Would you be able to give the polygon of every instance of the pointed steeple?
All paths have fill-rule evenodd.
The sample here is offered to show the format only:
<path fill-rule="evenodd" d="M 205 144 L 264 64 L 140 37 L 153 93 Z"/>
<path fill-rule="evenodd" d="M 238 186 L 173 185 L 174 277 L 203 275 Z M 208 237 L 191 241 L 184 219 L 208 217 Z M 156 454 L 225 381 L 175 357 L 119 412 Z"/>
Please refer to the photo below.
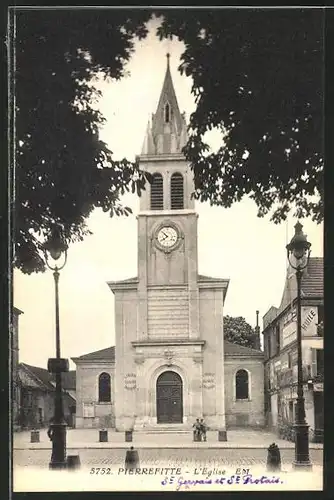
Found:
<path fill-rule="evenodd" d="M 157 108 L 156 113 L 152 115 L 152 128 L 147 130 L 142 153 L 148 155 L 173 154 L 180 154 L 187 141 L 187 128 L 185 118 L 180 112 L 175 92 L 170 69 L 170 55 L 167 53 L 167 67 L 162 89 Z"/>

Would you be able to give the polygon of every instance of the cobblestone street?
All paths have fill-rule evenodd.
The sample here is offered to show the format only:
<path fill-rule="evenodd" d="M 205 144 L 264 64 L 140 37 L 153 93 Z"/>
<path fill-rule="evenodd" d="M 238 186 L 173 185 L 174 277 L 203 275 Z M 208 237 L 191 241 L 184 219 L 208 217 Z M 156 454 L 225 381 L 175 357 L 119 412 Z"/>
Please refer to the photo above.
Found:
<path fill-rule="evenodd" d="M 272 442 L 276 442 L 281 449 L 294 449 L 294 443 L 284 440 L 278 438 L 275 434 L 264 429 L 260 430 L 239 429 L 239 430 L 228 430 L 228 439 L 225 443 L 217 440 L 217 432 L 207 432 L 207 441 L 204 443 L 194 443 L 191 431 L 182 434 L 172 433 L 134 433 L 133 438 L 133 445 L 138 448 L 158 449 L 171 448 L 193 448 L 197 449 L 210 448 L 249 448 L 254 449 L 256 448 L 267 449 Z M 66 439 L 68 449 L 99 448 L 128 448 L 128 444 L 125 441 L 123 432 L 108 431 L 108 442 L 99 442 L 99 429 L 68 429 Z M 45 428 L 39 431 L 40 437 L 40 441 L 36 443 L 31 443 L 29 431 L 19 432 L 13 434 L 13 445 L 14 449 L 43 449 L 47 448 L 51 449 L 51 443 L 48 437 Z M 322 444 L 310 443 L 310 449 L 322 449 Z"/>
<path fill-rule="evenodd" d="M 141 466 L 184 466 L 190 464 L 200 466 L 242 466 L 249 467 L 252 465 L 265 465 L 267 457 L 267 451 L 264 449 L 239 449 L 235 448 L 217 449 L 204 449 L 200 450 L 192 449 L 159 449 L 155 448 L 149 449 L 139 449 L 139 454 Z M 68 455 L 75 454 L 79 454 L 82 467 L 100 467 L 112 465 L 122 467 L 124 463 L 125 455 L 125 449 L 92 449 L 68 450 Z M 50 460 L 50 450 L 30 450 L 13 450 L 13 465 L 18 467 L 27 466 L 35 466 L 44 468 L 48 468 L 48 464 Z M 323 451 L 320 449 L 310 450 L 310 457 L 313 464 L 318 466 L 322 466 L 323 460 Z M 294 458 L 294 449 L 285 449 L 281 451 L 283 467 L 286 463 L 290 466 Z"/>

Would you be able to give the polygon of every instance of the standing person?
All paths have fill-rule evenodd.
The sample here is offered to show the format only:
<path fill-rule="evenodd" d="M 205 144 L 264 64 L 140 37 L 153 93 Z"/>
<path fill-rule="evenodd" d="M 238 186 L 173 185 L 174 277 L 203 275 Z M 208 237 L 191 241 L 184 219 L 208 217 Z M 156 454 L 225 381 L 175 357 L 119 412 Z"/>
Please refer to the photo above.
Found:
<path fill-rule="evenodd" d="M 193 430 L 194 436 L 194 441 L 200 441 L 201 430 L 199 418 L 197 418 L 195 423 L 193 424 L 194 432 Z"/>
<path fill-rule="evenodd" d="M 47 434 L 51 442 L 53 439 L 53 424 L 54 420 L 55 419 L 51 418 L 49 424 L 48 431 L 47 429 Z"/>
<path fill-rule="evenodd" d="M 47 435 L 52 443 L 53 440 L 53 437 L 54 431 L 53 427 L 54 419 L 55 418 L 51 418 L 49 422 L 49 426 L 47 431 Z M 53 445 L 52 447 L 52 453 L 51 462 L 53 459 L 53 455 L 54 451 L 53 450 Z"/>
<path fill-rule="evenodd" d="M 207 430 L 206 425 L 203 418 L 202 418 L 200 422 L 200 427 L 201 437 L 202 439 L 202 436 L 204 441 L 208 440 L 206 438 L 206 434 Z"/>

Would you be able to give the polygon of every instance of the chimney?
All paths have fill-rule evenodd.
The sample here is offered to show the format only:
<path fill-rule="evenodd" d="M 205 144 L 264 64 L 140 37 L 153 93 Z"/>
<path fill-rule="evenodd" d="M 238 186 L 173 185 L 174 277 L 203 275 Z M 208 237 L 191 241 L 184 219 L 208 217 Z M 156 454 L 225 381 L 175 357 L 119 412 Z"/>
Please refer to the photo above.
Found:
<path fill-rule="evenodd" d="M 260 334 L 259 317 L 259 312 L 257 309 L 256 314 L 256 324 L 254 338 L 254 349 L 259 350 L 261 350 L 260 338 Z"/>

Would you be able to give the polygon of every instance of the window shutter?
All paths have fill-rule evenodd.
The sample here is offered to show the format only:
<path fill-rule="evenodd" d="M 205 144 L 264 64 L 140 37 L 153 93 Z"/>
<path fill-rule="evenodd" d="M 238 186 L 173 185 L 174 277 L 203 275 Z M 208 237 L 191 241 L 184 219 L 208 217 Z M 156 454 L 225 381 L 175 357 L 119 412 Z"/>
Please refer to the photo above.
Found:
<path fill-rule="evenodd" d="M 317 353 L 315 348 L 312 348 L 311 351 L 312 360 L 311 365 L 311 377 L 315 377 L 317 374 Z"/>
<path fill-rule="evenodd" d="M 171 208 L 172 210 L 177 209 L 183 209 L 184 207 L 184 195 L 183 180 L 183 176 L 179 173 L 174 173 L 171 178 Z"/>
<path fill-rule="evenodd" d="M 155 173 L 157 174 L 153 174 L 153 180 L 151 186 L 151 210 L 163 210 L 163 178 L 161 174 Z"/>

